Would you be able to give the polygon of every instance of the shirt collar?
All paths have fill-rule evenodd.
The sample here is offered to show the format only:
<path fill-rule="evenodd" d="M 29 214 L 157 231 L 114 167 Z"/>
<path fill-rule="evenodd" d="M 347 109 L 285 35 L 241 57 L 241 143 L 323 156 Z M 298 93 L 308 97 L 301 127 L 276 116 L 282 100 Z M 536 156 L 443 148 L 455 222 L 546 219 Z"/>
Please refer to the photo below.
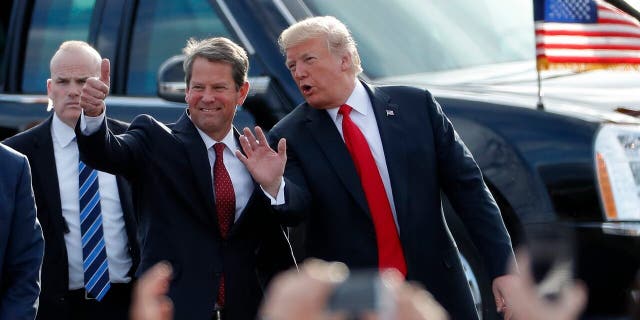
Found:
<path fill-rule="evenodd" d="M 217 141 L 213 139 L 200 129 L 196 126 L 195 126 L 202 139 L 205 144 L 207 150 L 211 148 L 215 144 L 219 142 L 224 143 L 226 147 L 230 149 L 233 153 L 237 148 L 236 140 L 234 134 L 233 126 L 221 141 Z"/>
<path fill-rule="evenodd" d="M 54 111 L 52 122 L 52 133 L 55 137 L 58 142 L 63 148 L 68 146 L 76 138 L 74 129 L 70 127 L 66 124 L 59 118 Z"/>
<path fill-rule="evenodd" d="M 367 115 L 368 109 L 366 108 L 369 98 L 368 94 L 362 83 L 356 79 L 354 89 L 349 97 L 345 103 L 346 104 L 352 107 L 353 110 L 365 116 Z M 327 109 L 327 111 L 333 120 L 336 121 L 338 116 L 339 106 L 335 107 L 336 108 Z"/>

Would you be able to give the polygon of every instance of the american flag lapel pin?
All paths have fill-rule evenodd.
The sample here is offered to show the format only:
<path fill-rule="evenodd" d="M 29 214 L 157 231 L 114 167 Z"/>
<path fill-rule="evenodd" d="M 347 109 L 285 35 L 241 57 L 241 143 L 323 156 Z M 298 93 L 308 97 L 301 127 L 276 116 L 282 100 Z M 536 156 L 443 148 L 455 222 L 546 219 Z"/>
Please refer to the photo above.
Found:
<path fill-rule="evenodd" d="M 387 108 L 386 112 L 386 116 L 395 116 L 395 112 L 392 110 L 388 110 Z"/>

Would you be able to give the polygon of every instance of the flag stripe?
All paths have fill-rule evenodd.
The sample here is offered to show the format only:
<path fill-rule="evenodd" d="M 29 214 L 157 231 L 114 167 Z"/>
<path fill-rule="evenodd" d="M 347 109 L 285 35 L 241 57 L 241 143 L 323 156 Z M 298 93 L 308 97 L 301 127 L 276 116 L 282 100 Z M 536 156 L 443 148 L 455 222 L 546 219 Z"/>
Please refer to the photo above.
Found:
<path fill-rule="evenodd" d="M 622 46 L 629 46 L 640 45 L 640 38 L 614 37 L 586 37 L 564 36 L 548 36 L 542 35 L 536 37 L 537 46 L 560 45 L 564 44 L 569 45 L 591 45 L 595 46 L 599 45 Z"/>
<path fill-rule="evenodd" d="M 640 51 L 640 45 L 611 45 L 601 44 L 603 45 L 595 44 L 548 44 L 544 45 L 538 45 L 536 49 L 568 49 L 583 50 L 587 49 L 608 50 L 636 50 Z"/>
<path fill-rule="evenodd" d="M 563 63 L 561 64 L 570 63 L 574 63 L 578 64 L 583 63 L 591 63 L 618 64 L 640 64 L 640 57 L 636 58 L 630 57 L 625 58 L 615 57 L 607 57 L 609 58 L 601 57 L 563 57 L 555 56 L 553 57 L 547 57 L 549 63 Z"/>

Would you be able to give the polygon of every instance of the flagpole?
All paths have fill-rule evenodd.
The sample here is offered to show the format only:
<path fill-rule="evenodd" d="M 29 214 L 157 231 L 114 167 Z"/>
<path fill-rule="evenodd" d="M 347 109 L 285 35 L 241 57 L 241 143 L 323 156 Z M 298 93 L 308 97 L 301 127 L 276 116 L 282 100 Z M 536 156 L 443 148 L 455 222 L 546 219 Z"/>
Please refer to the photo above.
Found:
<path fill-rule="evenodd" d="M 538 110 L 544 110 L 544 106 L 542 97 L 541 82 L 541 74 L 540 70 L 538 66 L 536 66 L 537 80 L 537 88 L 538 100 L 536 106 Z"/>

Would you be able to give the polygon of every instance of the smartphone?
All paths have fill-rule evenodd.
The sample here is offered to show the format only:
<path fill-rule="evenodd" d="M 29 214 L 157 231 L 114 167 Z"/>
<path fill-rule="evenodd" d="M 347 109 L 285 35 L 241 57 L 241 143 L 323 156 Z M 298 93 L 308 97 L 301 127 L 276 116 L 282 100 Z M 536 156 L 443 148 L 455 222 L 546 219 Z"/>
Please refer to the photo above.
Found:
<path fill-rule="evenodd" d="M 531 270 L 540 296 L 552 300 L 556 299 L 563 287 L 572 283 L 575 277 L 575 244 L 574 233 L 572 229 L 558 222 L 548 222 L 542 223 L 532 224 L 525 226 L 525 235 L 526 241 L 525 248 L 530 255 Z"/>
<path fill-rule="evenodd" d="M 333 313 L 338 313 L 347 317 L 347 319 L 361 319 L 366 315 L 376 314 L 377 318 L 382 320 L 393 319 L 394 309 L 394 298 L 389 290 L 382 281 L 378 270 L 363 270 L 359 271 L 352 271 L 348 278 L 334 289 L 329 298 L 327 306 L 327 310 Z"/>

